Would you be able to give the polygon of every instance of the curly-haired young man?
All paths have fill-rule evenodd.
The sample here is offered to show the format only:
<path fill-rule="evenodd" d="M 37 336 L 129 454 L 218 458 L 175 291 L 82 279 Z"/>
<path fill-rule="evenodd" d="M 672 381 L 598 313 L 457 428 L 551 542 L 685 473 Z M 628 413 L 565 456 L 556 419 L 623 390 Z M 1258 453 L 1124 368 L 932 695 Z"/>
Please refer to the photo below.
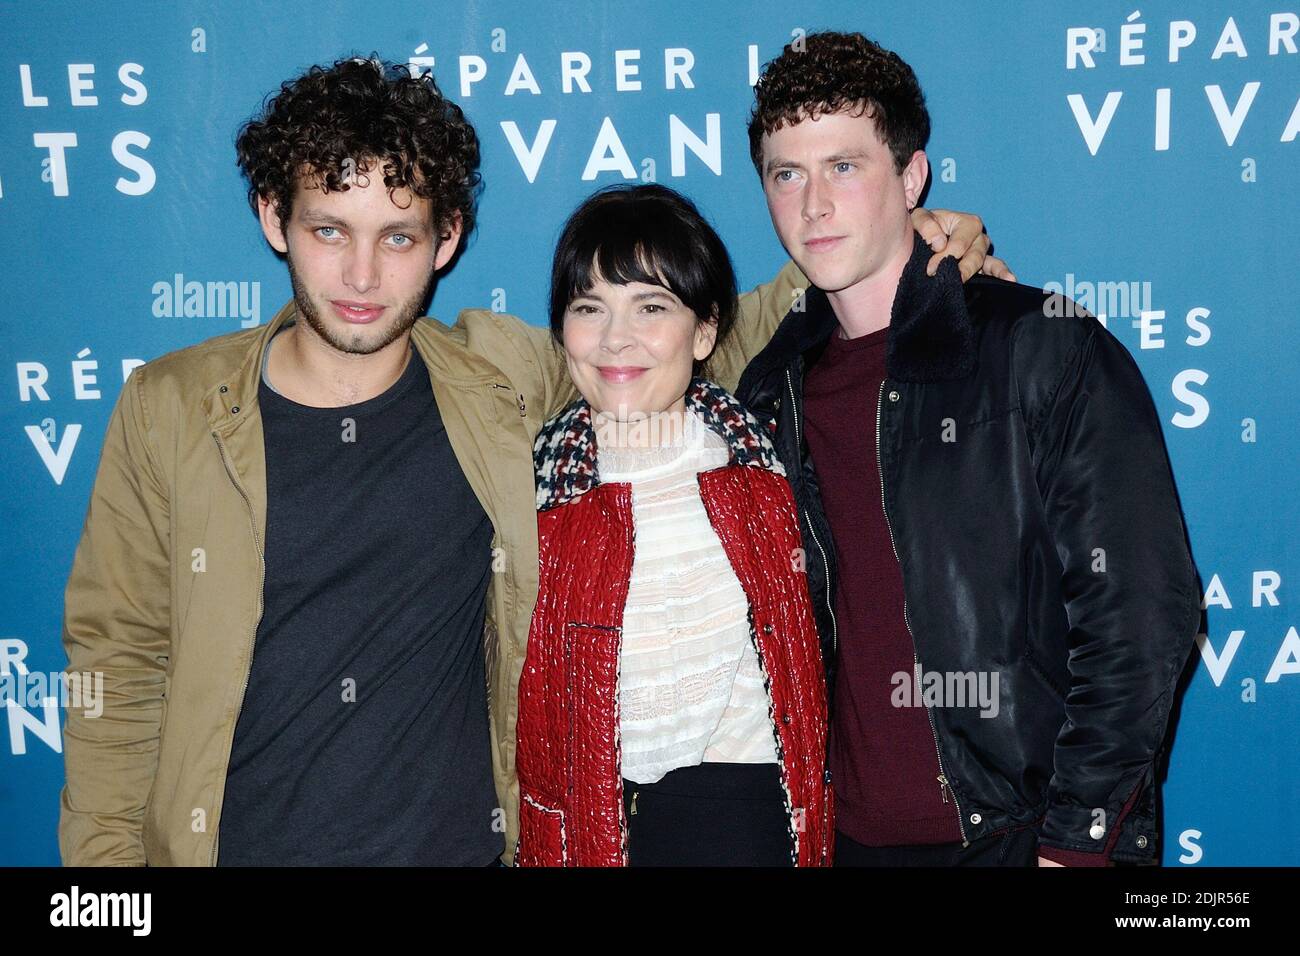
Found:
<path fill-rule="evenodd" d="M 465 311 L 453 327 L 419 317 L 434 281 L 474 222 L 479 144 L 473 127 L 430 78 L 367 59 L 345 59 L 288 81 L 238 137 L 239 158 L 265 238 L 288 262 L 294 297 L 265 327 L 233 333 L 164 356 L 134 371 L 115 405 L 67 591 L 64 640 L 72 669 L 105 673 L 104 715 L 68 714 L 59 845 L 68 864 L 487 864 L 514 851 L 518 798 L 514 769 L 516 695 L 539 574 L 531 447 L 539 425 L 574 396 L 547 329 L 484 310 Z M 727 388 L 783 315 L 799 275 L 789 266 L 776 281 L 741 298 L 739 334 L 714 366 Z M 978 268 L 987 244 L 977 225 L 948 221 L 963 268 Z"/>
<path fill-rule="evenodd" d="M 928 252 L 908 217 L 926 185 L 929 118 L 915 74 L 900 58 L 857 33 L 807 35 L 804 49 L 786 48 L 759 79 L 750 130 L 752 156 L 778 237 L 814 286 L 743 375 L 738 396 L 757 413 L 776 418 L 778 447 L 804 515 L 810 580 L 825 635 L 833 695 L 830 759 L 836 798 L 836 863 L 864 865 L 1097 865 L 1154 860 L 1158 834 L 1154 805 L 1156 767 L 1178 674 L 1192 647 L 1199 612 L 1197 588 L 1158 418 L 1140 372 L 1123 346 L 1091 316 L 1062 318 L 1043 291 L 979 275 L 964 286 L 950 263 L 927 277 Z"/>

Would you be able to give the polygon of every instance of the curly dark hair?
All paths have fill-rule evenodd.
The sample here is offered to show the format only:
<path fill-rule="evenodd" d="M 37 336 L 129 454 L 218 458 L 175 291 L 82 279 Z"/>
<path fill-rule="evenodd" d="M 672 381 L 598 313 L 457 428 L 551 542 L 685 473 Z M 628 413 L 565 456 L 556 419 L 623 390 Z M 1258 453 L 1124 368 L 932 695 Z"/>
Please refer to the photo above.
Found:
<path fill-rule="evenodd" d="M 767 63 L 755 89 L 756 100 L 748 126 L 751 159 L 762 178 L 762 136 L 803 120 L 843 110 L 863 111 L 874 119 L 878 134 L 891 151 L 897 171 L 901 172 L 915 151 L 923 149 L 930 135 L 930 121 L 923 94 L 912 68 L 897 55 L 859 33 L 825 32 L 811 33 L 802 38 L 802 52 L 796 42 L 785 46 L 780 56 Z"/>
<path fill-rule="evenodd" d="M 301 177 L 328 192 L 348 189 L 349 171 L 365 174 L 378 167 L 390 194 L 401 187 L 431 201 L 435 228 L 441 234 L 460 213 L 464 236 L 471 232 L 480 183 L 478 137 L 459 106 L 444 96 L 430 74 L 413 76 L 406 65 L 350 56 L 327 67 L 315 65 L 296 78 L 284 83 L 256 116 L 241 127 L 236 140 L 238 163 L 249 182 L 248 199 L 255 213 L 259 196 L 275 204 L 284 223 L 291 213 L 295 187 Z"/>

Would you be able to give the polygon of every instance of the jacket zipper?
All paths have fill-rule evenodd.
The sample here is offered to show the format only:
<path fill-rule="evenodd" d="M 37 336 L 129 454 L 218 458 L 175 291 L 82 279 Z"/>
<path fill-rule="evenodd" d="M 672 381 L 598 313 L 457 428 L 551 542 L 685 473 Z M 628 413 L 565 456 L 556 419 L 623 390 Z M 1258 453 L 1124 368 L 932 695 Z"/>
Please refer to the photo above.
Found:
<path fill-rule="evenodd" d="M 927 705 L 926 712 L 931 731 L 940 772 L 937 779 L 940 784 L 941 799 L 947 803 L 947 792 L 951 792 L 953 805 L 957 812 L 957 819 L 963 847 L 969 845 L 962 814 L 955 792 L 949 785 L 943 765 L 939 743 L 933 717 Z M 876 430 L 876 446 L 882 508 L 886 522 L 894 557 L 901 567 L 890 520 L 885 502 L 885 487 L 884 472 L 881 460 L 881 429 L 883 397 L 886 381 L 882 380 L 878 395 Z M 919 682 L 918 677 L 920 666 L 914 635 L 910 626 L 906 597 L 904 595 L 903 610 L 905 625 L 912 640 L 914 649 L 914 666 L 913 679 Z"/>
<path fill-rule="evenodd" d="M 822 557 L 825 581 L 827 607 L 830 614 L 832 626 L 832 658 L 837 655 L 837 623 L 834 611 L 830 583 L 829 561 L 816 533 L 815 528 L 806 509 L 802 513 L 815 543 Z M 802 467 L 801 454 L 802 444 L 799 423 L 799 410 L 788 367 L 786 373 L 787 386 L 791 400 L 791 409 L 794 423 L 798 464 Z"/>
<path fill-rule="evenodd" d="M 259 558 L 259 586 L 257 610 L 257 622 L 260 623 L 264 605 L 265 566 L 264 554 L 257 533 L 251 500 L 239 480 L 216 431 L 211 433 L 217 446 L 228 475 L 248 507 L 250 518 L 250 529 Z M 251 666 L 257 628 L 258 624 L 255 624 L 249 639 L 249 668 L 245 675 L 236 712 L 236 721 L 241 710 L 251 676 Z M 213 867 L 217 866 L 219 838 L 219 828 L 214 820 L 214 839 L 210 862 Z M 230 745 L 233 747 L 233 731 Z M 229 760 L 229 751 L 227 757 L 227 768 Z"/>

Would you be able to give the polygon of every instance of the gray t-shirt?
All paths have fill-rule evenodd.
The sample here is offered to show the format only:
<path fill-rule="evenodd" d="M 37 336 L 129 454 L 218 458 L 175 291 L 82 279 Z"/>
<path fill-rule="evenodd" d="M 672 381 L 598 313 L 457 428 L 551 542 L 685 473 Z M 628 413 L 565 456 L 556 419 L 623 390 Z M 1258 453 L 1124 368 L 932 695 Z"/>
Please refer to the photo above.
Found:
<path fill-rule="evenodd" d="M 276 393 L 265 379 L 259 391 L 267 462 L 264 613 L 257 631 L 252 670 L 237 725 L 220 821 L 219 865 L 486 865 L 503 851 L 504 839 L 496 820 L 486 693 L 483 628 L 491 561 L 492 526 L 452 452 L 423 361 L 414 353 L 400 379 L 380 396 L 341 409 L 305 407 Z"/>

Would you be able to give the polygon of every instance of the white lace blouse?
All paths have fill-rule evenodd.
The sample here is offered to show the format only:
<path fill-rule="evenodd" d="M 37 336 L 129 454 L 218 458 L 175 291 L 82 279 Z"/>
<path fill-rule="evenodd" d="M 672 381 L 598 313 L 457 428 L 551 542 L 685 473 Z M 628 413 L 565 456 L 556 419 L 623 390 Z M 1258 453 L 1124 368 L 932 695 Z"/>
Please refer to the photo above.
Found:
<path fill-rule="evenodd" d="M 601 481 L 631 483 L 636 546 L 624 619 L 619 681 L 620 726 L 623 776 L 638 783 L 654 783 L 672 769 L 707 762 L 765 763 L 778 761 L 761 671 L 749 633 L 747 599 L 703 508 L 696 473 L 728 464 L 728 445 L 693 413 L 686 414 L 685 426 L 669 445 L 651 448 L 599 448 L 597 466 Z"/>

